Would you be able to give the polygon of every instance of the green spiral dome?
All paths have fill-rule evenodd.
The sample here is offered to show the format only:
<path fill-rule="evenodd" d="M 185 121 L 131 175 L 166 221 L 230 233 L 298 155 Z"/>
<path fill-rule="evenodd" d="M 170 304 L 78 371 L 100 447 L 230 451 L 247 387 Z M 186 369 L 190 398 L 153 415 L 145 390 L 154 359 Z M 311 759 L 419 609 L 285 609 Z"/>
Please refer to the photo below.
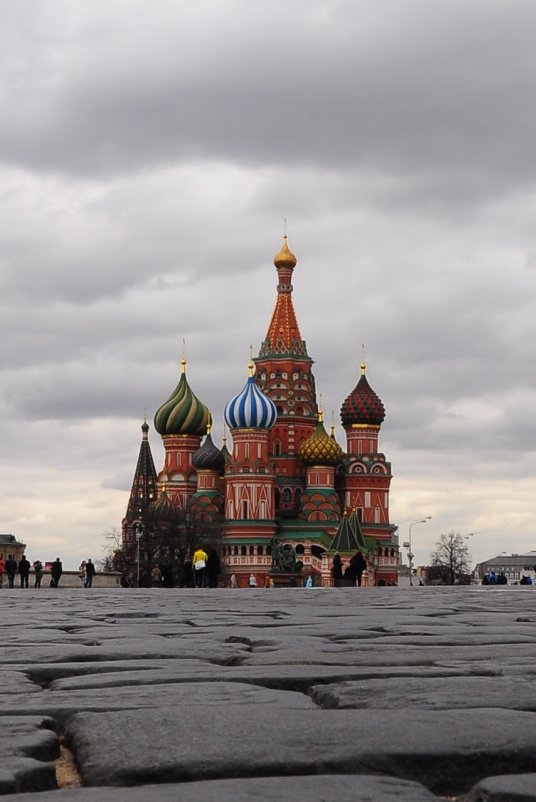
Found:
<path fill-rule="evenodd" d="M 205 434 L 211 419 L 210 411 L 193 393 L 186 379 L 186 362 L 183 358 L 181 362 L 182 372 L 178 385 L 165 403 L 155 413 L 154 421 L 155 429 L 161 436 L 170 435 L 197 435 L 201 436 Z"/>

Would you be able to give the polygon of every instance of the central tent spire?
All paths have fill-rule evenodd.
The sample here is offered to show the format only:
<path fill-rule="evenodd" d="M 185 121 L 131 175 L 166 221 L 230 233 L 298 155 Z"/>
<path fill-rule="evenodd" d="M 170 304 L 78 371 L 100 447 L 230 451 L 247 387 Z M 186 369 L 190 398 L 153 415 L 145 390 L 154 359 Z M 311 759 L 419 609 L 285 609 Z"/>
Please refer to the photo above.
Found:
<path fill-rule="evenodd" d="M 278 275 L 277 296 L 275 308 L 269 326 L 266 338 L 262 344 L 259 354 L 259 359 L 271 355 L 281 355 L 307 356 L 306 346 L 301 336 L 292 300 L 292 274 L 297 261 L 295 255 L 290 251 L 285 233 L 281 249 L 274 258 L 274 262 Z"/>

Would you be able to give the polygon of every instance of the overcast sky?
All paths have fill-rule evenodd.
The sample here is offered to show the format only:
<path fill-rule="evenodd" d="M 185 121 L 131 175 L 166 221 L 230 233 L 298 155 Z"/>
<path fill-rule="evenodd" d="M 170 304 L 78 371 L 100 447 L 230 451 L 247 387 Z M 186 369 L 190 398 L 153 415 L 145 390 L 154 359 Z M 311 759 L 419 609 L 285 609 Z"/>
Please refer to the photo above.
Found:
<path fill-rule="evenodd" d="M 272 261 L 287 222 L 289 245 L 299 260 L 294 273 L 294 301 L 328 423 L 334 410 L 339 443 L 346 444 L 339 423 L 339 407 L 359 378 L 361 344 L 365 342 L 369 381 L 387 407 L 379 445 L 392 463 L 391 516 L 405 541 L 411 520 L 431 514 L 432 521 L 412 528 L 417 563 L 426 562 L 441 532 L 475 533 L 468 542 L 474 559 L 536 549 L 536 374 L 535 286 L 536 282 L 536 4 L 531 0 L 198 0 L 194 3 L 171 0 L 3 0 L 0 33 L 0 409 L 3 425 L 0 471 L 0 530 L 27 542 L 30 560 L 62 558 L 67 567 L 101 557 L 105 532 L 119 527 L 127 505 L 146 410 L 157 471 L 164 455 L 151 418 L 178 381 L 184 338 L 190 387 L 213 412 L 216 443 L 221 439 L 223 406 L 245 384 L 250 343 L 257 354 L 274 306 L 277 278 Z"/>

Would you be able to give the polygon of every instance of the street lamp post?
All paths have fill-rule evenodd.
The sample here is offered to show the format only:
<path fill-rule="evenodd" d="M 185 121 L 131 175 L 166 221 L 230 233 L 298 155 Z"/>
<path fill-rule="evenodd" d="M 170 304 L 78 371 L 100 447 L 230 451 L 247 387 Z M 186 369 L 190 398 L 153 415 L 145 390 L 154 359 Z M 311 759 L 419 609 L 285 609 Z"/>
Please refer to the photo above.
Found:
<path fill-rule="evenodd" d="M 432 516 L 429 515 L 422 518 L 416 519 L 412 521 L 409 525 L 409 534 L 407 543 L 404 543 L 404 545 L 408 550 L 409 573 L 410 581 L 410 587 L 413 587 L 413 576 L 412 572 L 413 568 L 413 560 L 414 556 L 412 549 L 412 527 L 417 524 L 424 523 L 430 520 Z"/>
<path fill-rule="evenodd" d="M 134 531 L 136 539 L 137 551 L 136 563 L 137 567 L 136 582 L 136 587 L 139 587 L 140 571 L 140 540 L 142 536 L 143 532 L 143 527 L 140 521 L 134 525 Z"/>

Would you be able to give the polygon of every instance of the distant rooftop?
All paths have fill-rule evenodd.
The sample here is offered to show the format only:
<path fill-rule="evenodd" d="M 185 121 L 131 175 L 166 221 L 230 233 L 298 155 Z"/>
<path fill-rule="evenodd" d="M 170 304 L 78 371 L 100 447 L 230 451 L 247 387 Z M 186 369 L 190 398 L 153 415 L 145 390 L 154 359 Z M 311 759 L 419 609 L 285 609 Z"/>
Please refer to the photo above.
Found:
<path fill-rule="evenodd" d="M 0 544 L 22 544 L 18 541 L 17 540 L 15 536 L 11 534 L 0 534 Z"/>

